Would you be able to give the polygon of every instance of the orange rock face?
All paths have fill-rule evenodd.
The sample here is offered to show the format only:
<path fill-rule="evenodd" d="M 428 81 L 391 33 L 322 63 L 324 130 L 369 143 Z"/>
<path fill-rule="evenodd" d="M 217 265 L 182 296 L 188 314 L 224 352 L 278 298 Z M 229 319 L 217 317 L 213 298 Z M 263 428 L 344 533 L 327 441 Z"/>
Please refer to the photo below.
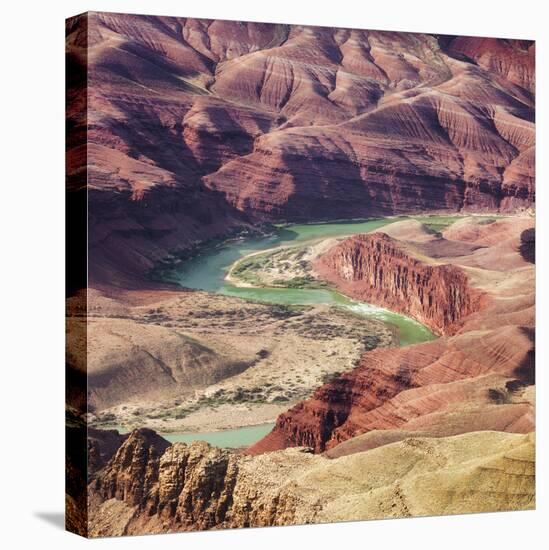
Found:
<path fill-rule="evenodd" d="M 457 267 L 450 265 L 429 265 L 414 258 L 407 254 L 398 243 L 383 233 L 369 235 L 359 235 L 346 240 L 331 249 L 319 259 L 315 266 L 323 278 L 337 285 L 345 294 L 357 299 L 386 307 L 412 316 L 438 333 L 445 334 L 455 331 L 460 319 L 479 309 L 481 300 L 480 293 L 469 286 L 464 272 Z"/>
<path fill-rule="evenodd" d="M 312 27 L 92 13 L 87 16 L 88 33 L 76 27 L 68 29 L 68 60 L 72 77 L 68 82 L 68 124 L 72 132 L 68 147 L 68 180 L 74 188 L 88 186 L 90 205 L 89 249 L 90 281 L 94 284 L 107 282 L 135 286 L 152 265 L 170 253 L 256 222 L 279 220 L 338 219 L 430 210 L 516 210 L 530 207 L 534 201 L 534 45 L 528 41 L 488 39 Z M 80 74 L 87 75 L 88 94 L 83 94 Z M 87 135 L 87 147 L 77 137 Z M 87 181 L 83 165 L 87 157 Z"/>

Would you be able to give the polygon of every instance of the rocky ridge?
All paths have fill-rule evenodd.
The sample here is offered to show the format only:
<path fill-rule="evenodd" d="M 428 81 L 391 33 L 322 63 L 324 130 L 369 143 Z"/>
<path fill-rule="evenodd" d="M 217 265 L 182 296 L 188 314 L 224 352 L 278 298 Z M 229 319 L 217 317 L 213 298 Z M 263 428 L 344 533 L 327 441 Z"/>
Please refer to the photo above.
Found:
<path fill-rule="evenodd" d="M 532 436 L 487 432 L 440 439 L 411 438 L 367 452 L 361 452 L 334 460 L 312 454 L 308 449 L 292 449 L 250 457 L 211 447 L 204 442 L 167 444 L 142 428 L 133 432 L 106 467 L 90 485 L 92 507 L 90 535 L 97 536 L 296 524 L 330 521 L 414 516 L 472 511 L 520 509 L 533 507 L 533 440 Z M 133 482 L 137 472 L 142 482 L 139 486 Z"/>

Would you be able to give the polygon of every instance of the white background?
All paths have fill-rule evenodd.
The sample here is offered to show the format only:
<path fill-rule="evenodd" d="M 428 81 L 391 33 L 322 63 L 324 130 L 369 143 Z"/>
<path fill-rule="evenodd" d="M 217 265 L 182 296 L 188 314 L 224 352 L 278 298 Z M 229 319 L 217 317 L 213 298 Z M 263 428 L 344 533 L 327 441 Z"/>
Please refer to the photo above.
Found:
<path fill-rule="evenodd" d="M 378 29 L 524 38 L 537 40 L 537 125 L 538 131 L 537 202 L 538 244 L 547 238 L 547 140 L 548 61 L 547 17 L 541 0 L 456 0 L 452 1 L 342 0 L 331 2 L 288 0 L 253 2 L 241 0 L 197 0 L 193 2 L 80 0 L 35 2 L 15 0 L 3 3 L 1 15 L 0 122 L 2 161 L 0 167 L 0 267 L 1 387 L 0 446 L 0 543 L 5 548 L 137 548 L 218 548 L 227 544 L 243 549 L 365 546 L 373 548 L 416 547 L 424 549 L 533 548 L 545 547 L 543 515 L 549 520 L 547 460 L 547 317 L 543 312 L 547 303 L 547 249 L 538 245 L 538 364 L 538 510 L 526 512 L 229 531 L 111 539 L 91 542 L 62 531 L 64 483 L 64 92 L 64 18 L 88 10 L 326 25 Z"/>

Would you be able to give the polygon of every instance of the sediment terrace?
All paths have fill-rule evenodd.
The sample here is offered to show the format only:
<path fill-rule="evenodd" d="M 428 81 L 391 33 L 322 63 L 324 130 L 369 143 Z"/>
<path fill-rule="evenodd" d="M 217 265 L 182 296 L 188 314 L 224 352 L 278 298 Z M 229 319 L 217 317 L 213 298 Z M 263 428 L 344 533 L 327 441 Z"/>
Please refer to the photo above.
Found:
<path fill-rule="evenodd" d="M 130 429 L 146 425 L 162 432 L 200 432 L 238 427 L 272 421 L 290 406 L 307 397 L 326 380 L 356 365 L 364 350 L 395 345 L 395 332 L 379 320 L 363 317 L 323 304 L 308 306 L 290 306 L 252 302 L 212 293 L 180 290 L 120 291 L 112 289 L 108 292 L 88 291 L 89 314 L 86 318 L 75 313 L 68 318 L 68 339 L 87 338 L 87 352 L 70 358 L 70 372 L 88 374 L 88 417 L 95 427 L 125 426 Z"/>

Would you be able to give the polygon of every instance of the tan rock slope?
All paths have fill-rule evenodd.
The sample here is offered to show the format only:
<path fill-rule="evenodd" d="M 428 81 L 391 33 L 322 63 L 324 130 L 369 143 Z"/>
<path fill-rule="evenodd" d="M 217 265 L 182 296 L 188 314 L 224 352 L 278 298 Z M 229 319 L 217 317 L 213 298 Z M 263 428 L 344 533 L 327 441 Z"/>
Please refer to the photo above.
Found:
<path fill-rule="evenodd" d="M 531 207 L 534 201 L 534 44 L 527 41 L 463 37 L 100 13 L 88 13 L 86 33 L 76 19 L 67 28 L 68 67 L 68 121 L 72 138 L 68 145 L 68 180 L 72 190 L 88 186 L 90 205 L 90 280 L 93 285 L 106 282 L 136 286 L 155 261 L 205 240 L 265 220 L 341 219 L 430 210 L 513 210 Z M 89 94 L 82 94 L 80 74 L 87 74 Z M 83 106 L 87 100 L 88 119 L 83 118 Z M 77 137 L 87 134 L 87 148 Z M 87 157 L 87 181 L 82 169 Z"/>
<path fill-rule="evenodd" d="M 169 446 L 149 430 L 135 430 L 90 486 L 92 506 L 90 535 L 95 536 L 149 533 L 218 528 L 250 527 L 459 513 L 524 509 L 534 507 L 534 436 L 491 432 L 480 432 L 438 439 L 412 437 L 371 451 L 361 452 L 333 460 L 311 453 L 304 449 L 289 449 L 254 457 L 239 455 L 198 442 L 188 445 L 179 442 Z"/>
<path fill-rule="evenodd" d="M 293 446 L 309 446 L 318 451 L 330 449 L 355 436 L 379 430 L 421 431 L 427 434 L 447 435 L 494 428 L 526 434 L 534 428 L 534 288 L 535 268 L 531 258 L 533 219 L 508 218 L 488 224 L 471 219 L 454 224 L 443 234 L 441 250 L 448 239 L 481 246 L 462 255 L 435 259 L 425 256 L 432 243 L 400 243 L 380 234 L 350 238 L 330 249 L 319 261 L 320 268 L 326 270 L 328 279 L 353 296 L 376 303 L 385 302 L 451 334 L 435 341 L 397 349 L 372 351 L 364 354 L 358 367 L 318 389 L 311 399 L 300 403 L 279 417 L 273 431 L 249 449 L 252 454 Z M 381 248 L 385 252 L 380 258 L 377 253 Z M 371 438 L 364 447 L 373 445 Z M 433 286 L 433 277 L 440 277 Z"/>
<path fill-rule="evenodd" d="M 67 337 L 71 344 L 67 360 L 68 377 L 83 377 L 87 391 L 88 420 L 95 426 L 146 426 L 162 431 L 205 431 L 271 422 L 284 410 L 307 397 L 328 377 L 353 367 L 366 349 L 392 346 L 395 341 L 393 331 L 379 320 L 363 318 L 324 304 L 300 307 L 289 307 L 250 302 L 231 297 L 199 291 L 170 290 L 88 291 L 87 316 L 78 308 L 80 297 L 70 298 L 67 314 Z M 73 408 L 82 406 L 70 395 L 67 400 Z"/>

